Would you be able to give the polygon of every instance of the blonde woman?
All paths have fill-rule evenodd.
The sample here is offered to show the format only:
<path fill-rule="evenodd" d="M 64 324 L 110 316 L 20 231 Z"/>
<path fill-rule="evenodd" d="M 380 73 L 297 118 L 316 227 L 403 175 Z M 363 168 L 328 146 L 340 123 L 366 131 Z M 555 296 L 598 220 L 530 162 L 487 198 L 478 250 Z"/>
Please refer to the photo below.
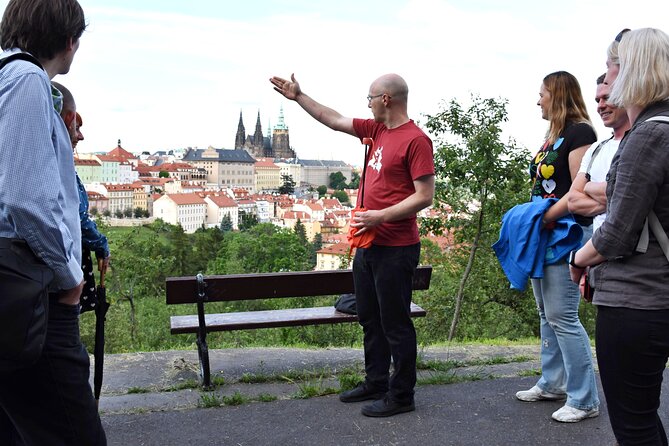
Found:
<path fill-rule="evenodd" d="M 621 143 L 612 163 L 607 186 L 607 218 L 588 243 L 574 254 L 570 270 L 572 280 L 579 281 L 584 267 L 592 265 L 595 291 L 593 303 L 598 307 L 596 338 L 598 364 L 612 427 L 619 445 L 667 445 L 667 437 L 657 412 L 660 402 L 662 377 L 669 357 L 669 262 L 656 238 L 669 231 L 669 123 L 660 121 L 669 117 L 669 36 L 660 30 L 647 28 L 628 32 L 622 36 L 618 50 L 620 66 L 609 100 L 615 104 L 626 108 L 632 127 Z M 646 219 L 652 210 L 657 217 L 662 230 L 650 232 L 645 252 L 640 252 L 639 243 Z M 610 64 L 609 70 L 616 69 L 615 64 Z"/>

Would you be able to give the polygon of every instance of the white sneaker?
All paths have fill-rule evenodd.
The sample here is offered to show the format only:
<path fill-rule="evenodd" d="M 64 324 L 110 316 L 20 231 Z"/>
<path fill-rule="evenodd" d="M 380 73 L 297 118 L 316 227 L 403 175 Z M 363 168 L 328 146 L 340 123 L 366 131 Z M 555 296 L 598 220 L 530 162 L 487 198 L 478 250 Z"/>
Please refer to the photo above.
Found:
<path fill-rule="evenodd" d="M 595 407 L 591 409 L 587 410 L 583 410 L 579 409 L 566 405 L 561 408 L 552 414 L 552 418 L 557 421 L 562 422 L 569 423 L 578 422 L 583 420 L 587 418 L 593 418 L 599 416 L 599 407 Z"/>
<path fill-rule="evenodd" d="M 516 398 L 522 401 L 531 402 L 539 401 L 544 400 L 548 400 L 557 401 L 566 399 L 566 394 L 557 394 L 548 392 L 543 390 L 536 385 L 528 390 L 516 392 Z"/>

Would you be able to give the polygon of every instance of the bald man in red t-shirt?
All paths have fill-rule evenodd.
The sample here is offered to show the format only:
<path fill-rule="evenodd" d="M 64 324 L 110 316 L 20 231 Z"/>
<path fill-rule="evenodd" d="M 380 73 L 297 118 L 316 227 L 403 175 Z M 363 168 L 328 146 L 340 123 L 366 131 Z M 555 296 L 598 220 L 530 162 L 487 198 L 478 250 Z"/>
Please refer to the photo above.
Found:
<path fill-rule="evenodd" d="M 303 92 L 293 74 L 290 81 L 275 76 L 269 80 L 276 90 L 288 99 L 295 101 L 315 119 L 334 130 L 341 131 L 360 138 L 370 137 L 375 141 L 367 160 L 364 188 L 366 211 L 356 212 L 350 225 L 361 234 L 374 227 L 377 234 L 370 248 L 357 248 L 353 264 L 353 271 L 358 315 L 364 334 L 366 379 L 357 388 L 340 394 L 340 401 L 347 402 L 374 400 L 373 404 L 362 407 L 363 416 L 384 417 L 414 410 L 414 389 L 416 381 L 416 334 L 410 315 L 412 278 L 419 259 L 420 245 L 415 213 L 432 204 L 434 193 L 434 169 L 432 143 L 428 136 L 409 119 L 407 111 L 408 87 L 403 78 L 396 74 L 388 74 L 378 78 L 371 84 L 367 98 L 374 119 L 354 119 L 345 117 L 336 111 L 317 102 Z M 392 357 L 394 371 L 391 377 L 389 371 Z"/>

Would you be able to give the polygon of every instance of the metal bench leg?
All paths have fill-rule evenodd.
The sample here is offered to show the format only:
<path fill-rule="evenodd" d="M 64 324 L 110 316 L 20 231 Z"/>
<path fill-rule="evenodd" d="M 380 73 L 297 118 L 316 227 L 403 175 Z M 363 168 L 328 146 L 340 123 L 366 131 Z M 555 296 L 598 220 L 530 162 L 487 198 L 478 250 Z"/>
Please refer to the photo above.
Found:
<path fill-rule="evenodd" d="M 197 336 L 197 344 L 200 369 L 201 384 L 204 389 L 208 389 L 212 387 L 211 380 L 209 354 L 206 339 L 206 326 L 204 308 L 204 303 L 206 300 L 206 295 L 205 291 L 206 285 L 203 275 L 201 273 L 196 276 L 197 279 L 198 291 L 197 307 L 198 311 L 198 322 L 199 326 Z"/>
<path fill-rule="evenodd" d="M 202 333 L 201 337 L 199 332 L 198 334 L 197 345 L 200 369 L 201 384 L 204 389 L 208 389 L 212 387 L 211 382 L 210 369 L 210 365 L 208 347 L 206 341 L 206 333 Z"/>

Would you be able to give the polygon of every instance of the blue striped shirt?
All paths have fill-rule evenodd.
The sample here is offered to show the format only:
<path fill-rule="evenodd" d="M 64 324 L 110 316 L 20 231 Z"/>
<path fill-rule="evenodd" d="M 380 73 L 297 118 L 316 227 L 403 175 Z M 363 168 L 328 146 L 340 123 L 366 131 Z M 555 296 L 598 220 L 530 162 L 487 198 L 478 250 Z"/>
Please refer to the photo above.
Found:
<path fill-rule="evenodd" d="M 16 60 L 7 64 L 0 72 L 0 237 L 19 238 L 25 240 L 34 252 L 54 271 L 55 277 L 51 287 L 52 291 L 72 289 L 83 280 L 81 265 L 81 234 L 78 209 L 79 201 L 71 143 L 65 125 L 53 106 L 50 80 L 46 72 L 30 62 Z M 11 50 L 1 53 L 1 59 L 17 50 Z"/>

